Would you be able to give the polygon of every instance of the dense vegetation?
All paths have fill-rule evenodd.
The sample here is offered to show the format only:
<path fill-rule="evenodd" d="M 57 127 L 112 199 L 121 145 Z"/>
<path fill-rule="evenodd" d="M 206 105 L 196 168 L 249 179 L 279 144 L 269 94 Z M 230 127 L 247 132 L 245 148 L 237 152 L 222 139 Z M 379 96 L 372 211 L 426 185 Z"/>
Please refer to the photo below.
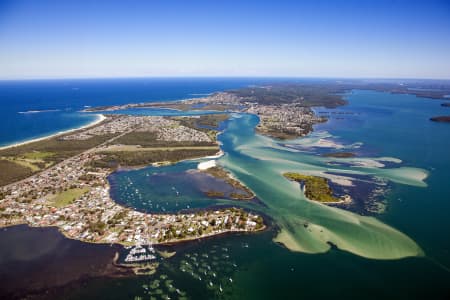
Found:
<path fill-rule="evenodd" d="M 23 166 L 20 165 L 14 162 L 7 160 L 1 159 L 0 162 L 0 186 L 6 185 L 13 182 L 20 180 L 29 176 L 33 173 L 31 169 L 27 167 Z"/>
<path fill-rule="evenodd" d="M 305 84 L 277 84 L 277 85 L 261 87 L 251 87 L 228 91 L 231 93 L 244 98 L 244 101 L 255 102 L 266 105 L 277 104 L 284 104 L 297 103 L 305 107 L 322 106 L 331 108 L 348 103 L 338 93 L 343 91 L 334 85 L 316 84 L 307 85 Z"/>
<path fill-rule="evenodd" d="M 198 118 L 194 119 L 195 121 L 196 119 L 196 125 L 206 126 L 215 127 L 215 128 L 219 127 L 220 123 L 228 119 L 230 115 L 226 114 L 213 114 L 211 115 L 203 115 Z"/>
<path fill-rule="evenodd" d="M 104 222 L 100 221 L 95 222 L 89 221 L 88 226 L 90 232 L 97 233 L 100 235 L 102 235 L 105 233 L 106 225 Z"/>
<path fill-rule="evenodd" d="M 421 97 L 436 99 L 446 99 L 450 93 L 450 85 L 442 81 L 406 81 L 401 83 L 397 82 L 371 82 L 360 80 L 330 81 L 326 82 L 307 83 L 277 83 L 272 85 L 261 87 L 251 87 L 228 91 L 228 92 L 244 98 L 246 101 L 255 102 L 262 104 L 280 104 L 299 103 L 306 107 L 319 106 L 323 106 L 331 108 L 346 104 L 346 100 L 342 99 L 342 94 L 353 89 L 370 90 L 400 94 L 409 94 Z"/>
<path fill-rule="evenodd" d="M 231 177 L 229 173 L 220 167 L 212 167 L 203 171 L 217 178 L 222 179 L 231 186 L 236 189 L 236 192 L 230 193 L 230 198 L 238 200 L 247 200 L 255 198 L 253 192 L 239 181 Z M 223 193 L 217 191 L 211 190 L 204 193 L 209 197 L 223 197 Z"/>
<path fill-rule="evenodd" d="M 98 167 L 115 169 L 120 166 L 123 167 L 129 167 L 142 166 L 157 162 L 174 162 L 186 159 L 213 155 L 217 153 L 218 149 L 178 149 L 176 150 L 146 151 L 126 151 L 100 152 L 105 156 L 101 159 L 96 160 L 91 163 L 93 167 Z"/>
<path fill-rule="evenodd" d="M 397 94 L 409 94 L 414 95 L 418 97 L 422 97 L 436 99 L 449 99 L 445 97 L 450 94 L 450 85 L 444 83 L 436 82 L 427 82 L 408 82 L 400 84 L 396 83 L 372 83 L 374 82 L 366 83 L 362 83 L 360 82 L 356 83 L 348 84 L 348 87 L 354 89 L 363 89 L 372 90 Z"/>
<path fill-rule="evenodd" d="M 114 135 L 102 135 L 100 136 L 94 136 L 85 140 L 63 140 L 59 137 L 51 138 L 44 140 L 26 144 L 2 150 L 0 150 L 0 156 L 8 156 L 15 157 L 34 152 L 50 152 L 54 155 L 43 156 L 42 159 L 46 161 L 58 162 L 92 148 L 114 137 Z"/>
<path fill-rule="evenodd" d="M 283 174 L 287 178 L 291 180 L 299 182 L 304 185 L 305 191 L 305 195 L 308 199 L 317 201 L 322 202 L 336 202 L 341 200 L 333 196 L 333 192 L 328 183 L 328 180 L 325 178 L 315 176 L 305 175 L 298 173 L 288 172 Z"/>
<path fill-rule="evenodd" d="M 220 123 L 221 122 L 225 120 L 229 117 L 227 114 L 214 114 L 210 115 L 202 115 L 198 117 L 173 117 L 171 118 L 177 121 L 182 125 L 193 129 L 198 130 L 205 132 L 208 132 L 212 130 L 206 128 L 202 128 L 202 126 L 205 126 L 218 127 Z"/>

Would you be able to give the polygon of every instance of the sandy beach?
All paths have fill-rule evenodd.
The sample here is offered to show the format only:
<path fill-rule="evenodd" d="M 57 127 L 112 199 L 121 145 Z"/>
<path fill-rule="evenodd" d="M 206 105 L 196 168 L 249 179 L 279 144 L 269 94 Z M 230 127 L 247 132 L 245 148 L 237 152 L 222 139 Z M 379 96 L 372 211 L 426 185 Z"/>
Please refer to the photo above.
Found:
<path fill-rule="evenodd" d="M 216 166 L 216 161 L 214 160 L 210 160 L 208 161 L 207 161 L 199 163 L 197 168 L 200 170 L 205 170 Z"/>
<path fill-rule="evenodd" d="M 28 140 L 21 142 L 19 142 L 5 146 L 0 147 L 0 150 L 2 150 L 19 146 L 35 142 L 40 141 L 54 137 L 55 137 L 69 133 L 80 130 L 89 128 L 90 127 L 94 126 L 104 121 L 107 118 L 102 114 L 97 114 L 97 119 L 90 123 L 83 126 L 71 129 L 64 131 L 57 132 L 57 133 L 38 138 L 36 138 Z"/>

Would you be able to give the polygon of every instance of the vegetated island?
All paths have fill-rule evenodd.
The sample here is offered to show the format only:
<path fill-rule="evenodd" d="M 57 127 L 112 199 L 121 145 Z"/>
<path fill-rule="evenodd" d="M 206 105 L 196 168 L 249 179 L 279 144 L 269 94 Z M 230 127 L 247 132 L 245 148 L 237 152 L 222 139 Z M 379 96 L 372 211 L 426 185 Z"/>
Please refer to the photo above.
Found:
<path fill-rule="evenodd" d="M 326 153 L 321 155 L 325 157 L 343 158 L 351 158 L 356 156 L 356 154 L 351 152 L 334 152 L 330 153 Z"/>
<path fill-rule="evenodd" d="M 438 122 L 442 122 L 449 123 L 450 121 L 450 116 L 438 116 L 430 118 L 431 121 Z"/>
<path fill-rule="evenodd" d="M 291 172 L 283 173 L 283 176 L 290 180 L 295 181 L 300 183 L 301 189 L 305 195 L 308 199 L 324 203 L 332 204 L 347 202 L 351 200 L 350 196 L 346 195 L 339 198 L 334 196 L 327 179 L 321 177 L 309 175 L 305 175 L 298 173 Z"/>
<path fill-rule="evenodd" d="M 56 226 L 66 237 L 92 243 L 113 243 L 125 245 L 164 244 L 201 238 L 231 232 L 250 232 L 262 230 L 266 227 L 261 216 L 235 207 L 198 211 L 190 213 L 162 214 L 143 213 L 116 204 L 110 197 L 107 176 L 119 168 L 126 167 L 137 167 L 160 162 L 171 163 L 186 159 L 209 156 L 217 153 L 219 149 L 216 139 L 217 130 L 197 127 L 198 123 L 214 124 L 214 117 L 187 117 L 179 119 L 151 116 L 107 115 L 105 121 L 96 126 L 52 138 L 1 150 L 0 155 L 0 175 L 2 187 L 0 189 L 0 227 L 24 224 L 36 227 L 49 226 Z M 223 120 L 225 116 L 219 115 L 216 122 Z"/>

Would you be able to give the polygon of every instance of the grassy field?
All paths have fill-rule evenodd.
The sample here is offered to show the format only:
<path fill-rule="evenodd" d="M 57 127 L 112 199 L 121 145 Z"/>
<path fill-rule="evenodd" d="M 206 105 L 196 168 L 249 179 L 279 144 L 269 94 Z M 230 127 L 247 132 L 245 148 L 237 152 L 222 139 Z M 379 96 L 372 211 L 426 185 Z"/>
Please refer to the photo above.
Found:
<path fill-rule="evenodd" d="M 29 152 L 22 154 L 23 158 L 31 160 L 39 160 L 43 161 L 45 159 L 55 155 L 55 153 L 54 152 L 42 151 L 31 151 L 33 152 Z"/>
<path fill-rule="evenodd" d="M 282 174 L 287 178 L 291 180 L 300 182 L 300 183 L 304 184 L 305 188 L 305 195 L 308 199 L 317 201 L 322 202 L 337 202 L 341 200 L 333 196 L 333 192 L 328 183 L 327 179 L 325 178 L 315 176 L 305 175 L 298 173 L 289 172 Z"/>
<path fill-rule="evenodd" d="M 22 159 L 7 159 L 10 161 L 24 167 L 28 168 L 33 172 L 39 171 L 41 168 L 33 163 L 33 162 Z"/>
<path fill-rule="evenodd" d="M 55 154 L 52 152 L 41 152 L 35 151 L 37 152 L 29 152 L 22 155 L 1 157 L 0 159 L 6 160 L 21 166 L 28 168 L 33 172 L 36 172 L 49 166 L 52 165 L 52 162 L 47 162 L 43 159 L 53 156 Z M 2 174 L 1 169 L 0 174 Z"/>
<path fill-rule="evenodd" d="M 90 190 L 87 188 L 72 188 L 74 189 L 69 189 L 53 196 L 50 200 L 53 206 L 54 206 L 58 208 L 66 206 L 72 203 L 78 198 Z"/>

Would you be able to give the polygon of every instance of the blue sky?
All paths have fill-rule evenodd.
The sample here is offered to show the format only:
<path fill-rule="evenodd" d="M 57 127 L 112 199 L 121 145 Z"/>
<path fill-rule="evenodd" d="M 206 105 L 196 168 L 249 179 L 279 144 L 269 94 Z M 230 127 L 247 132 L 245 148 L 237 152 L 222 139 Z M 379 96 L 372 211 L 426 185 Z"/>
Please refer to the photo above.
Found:
<path fill-rule="evenodd" d="M 44 1 L 0 0 L 0 79 L 171 76 L 227 76 L 348 77 L 419 78 L 450 78 L 450 1 L 364 1 L 338 1 L 244 1 L 170 1 Z"/>

